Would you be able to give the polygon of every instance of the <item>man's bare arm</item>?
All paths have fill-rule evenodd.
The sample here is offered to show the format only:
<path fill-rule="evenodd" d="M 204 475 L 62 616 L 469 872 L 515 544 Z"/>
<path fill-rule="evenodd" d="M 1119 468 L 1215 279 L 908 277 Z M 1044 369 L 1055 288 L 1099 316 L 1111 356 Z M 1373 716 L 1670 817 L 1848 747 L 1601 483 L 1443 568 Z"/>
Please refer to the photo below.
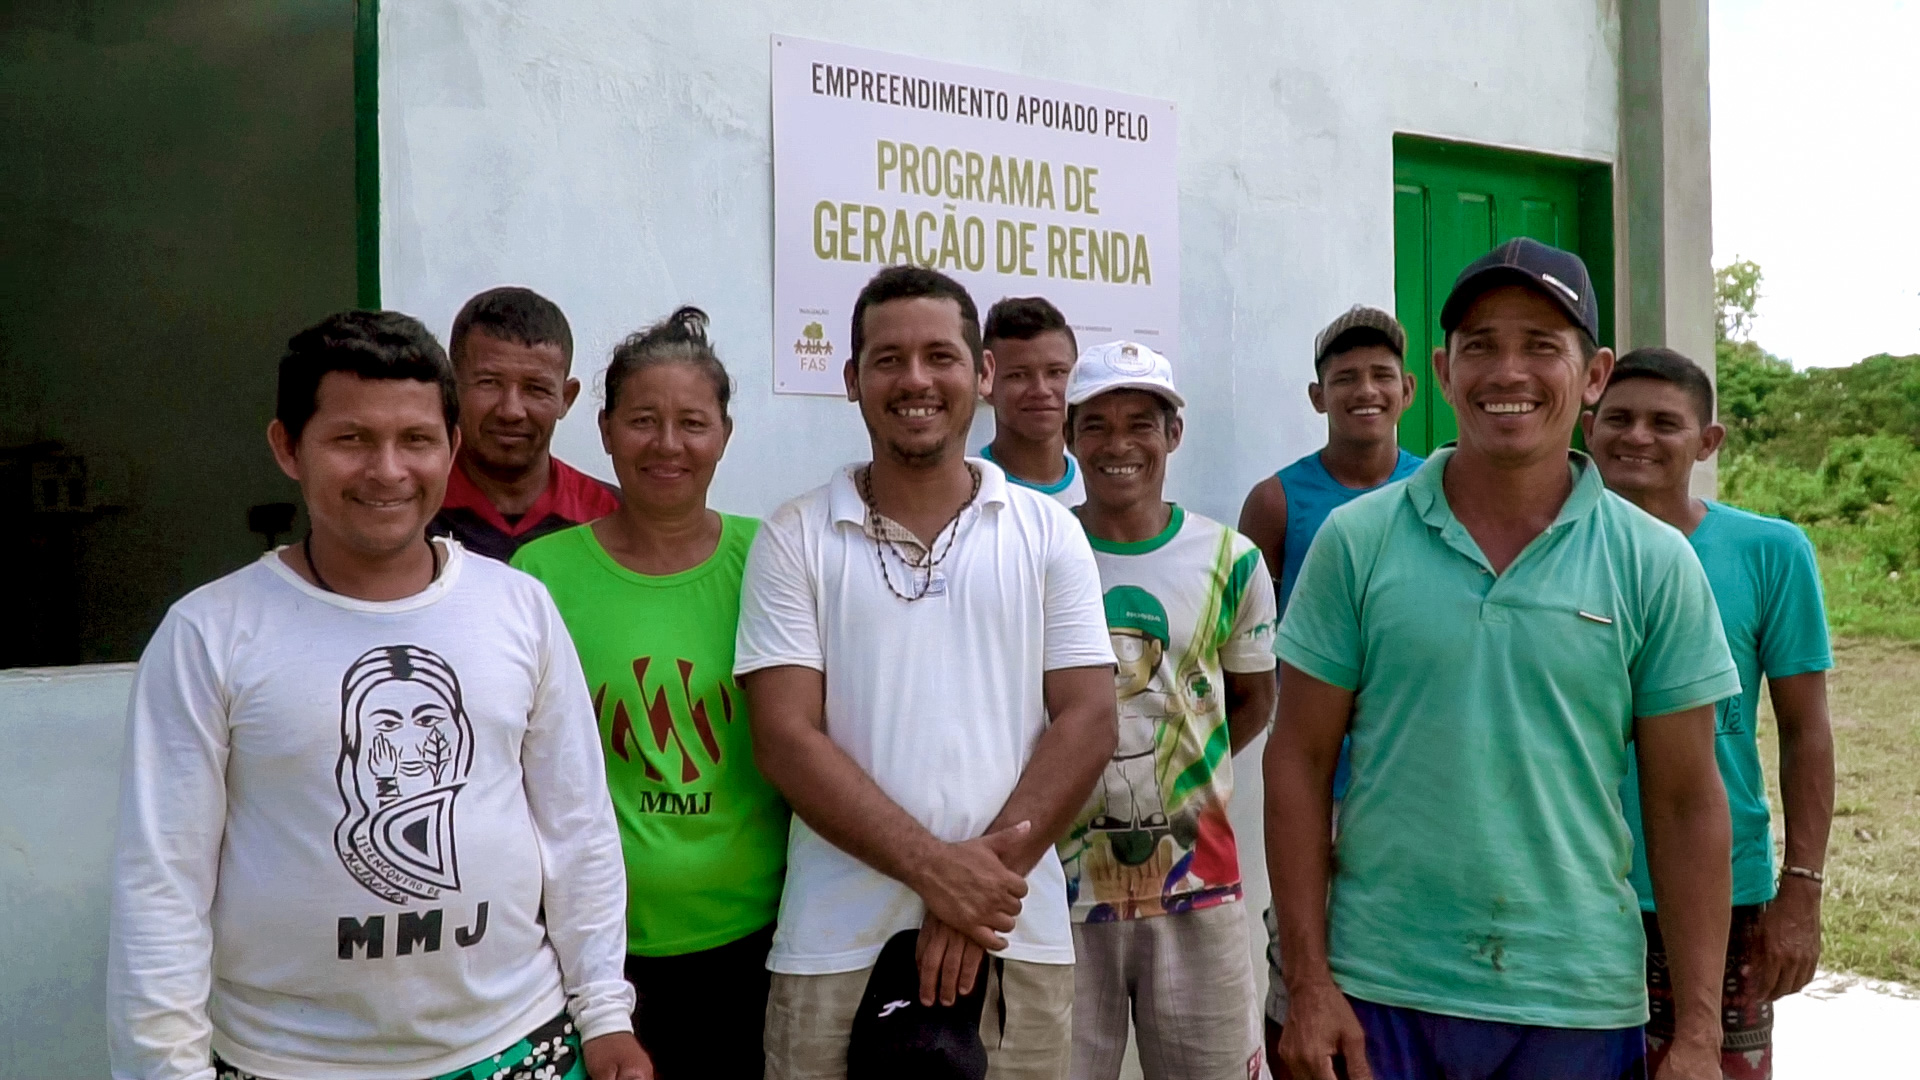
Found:
<path fill-rule="evenodd" d="M 1635 731 L 1647 856 L 1672 978 L 1676 1027 L 1675 1043 L 1660 1076 L 1719 1076 L 1721 1034 L 1720 1005 L 1731 909 L 1730 823 L 1725 791 L 1715 756 L 1715 709 L 1709 705 L 1659 717 L 1635 719 Z"/>
<path fill-rule="evenodd" d="M 1043 696 L 1050 720 L 1011 795 L 987 831 L 991 834 L 1020 821 L 1032 822 L 1032 831 L 1009 851 L 1008 868 L 1024 876 L 1065 833 L 1081 810 L 1118 744 L 1117 710 L 1113 669 L 1109 666 L 1052 669 L 1043 675 Z"/>
<path fill-rule="evenodd" d="M 1332 849 L 1332 783 L 1341 743 L 1350 727 L 1354 693 L 1318 680 L 1283 662 L 1279 674 L 1279 695 L 1284 704 L 1267 743 L 1263 764 L 1266 845 L 1271 889 L 1278 922 L 1283 969 L 1293 1005 L 1281 1039 L 1281 1056 L 1294 1076 L 1303 1080 L 1334 1080 L 1333 1057 L 1343 1056 L 1349 1078 L 1368 1080 L 1372 1075 L 1365 1059 L 1365 1033 L 1332 976 L 1328 962 L 1326 909 Z"/>
<path fill-rule="evenodd" d="M 1005 836 L 990 835 L 959 843 L 942 842 L 886 795 L 867 773 L 827 736 L 824 726 L 825 675 L 816 669 L 783 665 L 749 673 L 740 679 L 748 700 L 756 763 L 764 775 L 785 797 L 802 820 L 833 845 L 913 889 L 944 922 L 986 948 L 1003 948 L 1027 889 L 1023 875 L 1004 866 L 1000 849 L 1038 829 L 1017 818 L 1008 822 Z"/>
<path fill-rule="evenodd" d="M 1009 871 L 1024 876 L 1064 834 L 1078 814 L 1118 744 L 1117 711 L 1112 667 L 1103 666 L 1050 670 L 1043 675 L 1043 694 L 1050 720 L 1010 797 L 989 828 L 988 839 L 1006 837 L 995 848 Z M 952 1004 L 957 997 L 971 992 L 982 956 L 977 940 L 957 933 L 938 913 L 929 912 L 915 950 L 921 978 L 920 995 L 923 1004 Z M 1023 835 L 1009 835 L 1008 826 L 1029 821 L 1032 829 Z"/>
<path fill-rule="evenodd" d="M 1255 485 L 1246 496 L 1236 529 L 1255 543 L 1261 551 L 1276 589 L 1280 586 L 1288 515 L 1284 485 L 1277 476 L 1270 476 Z"/>
<path fill-rule="evenodd" d="M 1768 685 L 1780 733 L 1780 782 L 1785 815 L 1785 865 L 1822 872 L 1825 862 L 1834 802 L 1834 751 L 1824 672 L 1810 672 L 1781 678 L 1769 678 Z M 1800 875 L 1782 874 L 1777 895 L 1762 917 L 1762 970 L 1753 973 L 1753 988 L 1768 1001 L 1800 991 L 1813 977 L 1821 951 L 1821 884 Z"/>
<path fill-rule="evenodd" d="M 1225 672 L 1230 752 L 1237 755 L 1266 729 L 1273 719 L 1277 694 L 1277 671 L 1244 673 Z"/>

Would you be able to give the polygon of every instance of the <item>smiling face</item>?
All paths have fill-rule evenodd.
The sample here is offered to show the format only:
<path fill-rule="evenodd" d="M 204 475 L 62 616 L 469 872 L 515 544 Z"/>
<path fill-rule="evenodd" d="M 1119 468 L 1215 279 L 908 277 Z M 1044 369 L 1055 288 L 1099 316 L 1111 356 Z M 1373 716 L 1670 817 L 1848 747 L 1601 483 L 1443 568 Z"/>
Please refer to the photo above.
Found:
<path fill-rule="evenodd" d="M 857 402 L 870 435 L 874 457 L 913 467 L 934 467 L 963 452 L 977 399 L 991 392 L 994 368 L 989 359 L 978 370 L 964 334 L 959 303 L 945 298 L 915 297 L 878 303 L 864 310 L 862 354 L 849 361 L 844 372 L 849 400 Z"/>
<path fill-rule="evenodd" d="M 366 379 L 349 372 L 333 371 L 322 377 L 316 390 L 316 410 L 293 445 L 278 419 L 270 426 L 270 439 L 280 468 L 300 485 L 314 533 L 367 558 L 388 557 L 422 541 L 426 524 L 440 507 L 458 440 L 449 436 L 438 384 L 406 379 Z"/>
<path fill-rule="evenodd" d="M 1435 379 L 1458 419 L 1460 449 L 1482 455 L 1499 468 L 1519 468 L 1566 453 L 1580 410 L 1598 401 L 1612 368 L 1612 351 L 1600 348 L 1591 360 L 1585 358 L 1580 332 L 1551 300 L 1523 286 L 1504 286 L 1484 292 L 1468 309 L 1444 348 L 1434 352 Z"/>
<path fill-rule="evenodd" d="M 603 447 L 612 459 L 625 503 L 640 510 L 664 513 L 705 506 L 706 495 L 731 435 L 732 425 L 723 412 L 711 379 L 690 363 L 666 361 L 645 365 L 619 382 L 617 396 L 599 416 Z"/>
<path fill-rule="evenodd" d="M 1179 415 L 1168 416 L 1161 398 L 1142 390 L 1117 390 L 1099 395 L 1074 408 L 1069 447 L 1080 463 L 1088 502 L 1115 513 L 1143 503 L 1162 503 L 1167 457 L 1179 444 L 1183 428 Z"/>
<path fill-rule="evenodd" d="M 1608 487 L 1637 502 L 1664 496 L 1684 496 L 1688 489 L 1694 463 L 1708 459 L 1726 435 L 1720 424 L 1702 424 L 1698 403 L 1683 387 L 1651 376 L 1620 380 L 1606 390 L 1596 410 L 1583 418 L 1587 445 Z"/>
<path fill-rule="evenodd" d="M 1401 358 L 1385 345 L 1368 345 L 1336 353 L 1327 359 L 1316 382 L 1309 386 L 1309 397 L 1316 411 L 1327 415 L 1330 436 L 1345 441 L 1360 442 L 1394 441 L 1397 437 L 1397 426 L 1414 393 L 1414 376 L 1406 370 Z"/>
<path fill-rule="evenodd" d="M 557 422 L 565 415 L 580 390 L 578 380 L 569 377 L 567 357 L 558 343 L 526 345 L 476 330 L 465 337 L 455 362 L 460 399 L 461 424 L 467 461 L 491 476 L 514 477 L 546 465 L 550 442 Z"/>
<path fill-rule="evenodd" d="M 1057 331 L 1045 331 L 1030 339 L 993 339 L 987 351 L 993 356 L 994 380 L 988 400 L 994 409 L 997 428 L 1009 430 L 1027 442 L 1040 443 L 1063 436 L 1066 412 L 1066 389 L 1075 358 L 1067 334 Z"/>

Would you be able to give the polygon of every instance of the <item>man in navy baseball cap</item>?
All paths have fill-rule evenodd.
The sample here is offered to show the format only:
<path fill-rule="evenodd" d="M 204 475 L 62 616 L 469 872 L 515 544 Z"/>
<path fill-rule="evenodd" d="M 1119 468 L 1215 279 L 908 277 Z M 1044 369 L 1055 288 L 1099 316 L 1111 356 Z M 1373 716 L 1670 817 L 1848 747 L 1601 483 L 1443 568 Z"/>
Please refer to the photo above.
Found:
<path fill-rule="evenodd" d="M 1503 285 L 1521 285 L 1552 299 L 1575 327 L 1585 332 L 1590 349 L 1599 341 L 1598 305 L 1587 269 L 1579 255 L 1524 237 L 1505 242 L 1463 269 L 1442 308 L 1440 321 L 1443 332 L 1452 335 L 1476 300 L 1488 292 Z"/>
<path fill-rule="evenodd" d="M 1579 414 L 1605 391 L 1614 356 L 1596 342 L 1598 304 L 1579 257 L 1529 240 L 1514 240 L 1465 269 L 1442 310 L 1445 344 L 1433 356 L 1434 381 L 1458 418 L 1458 443 L 1437 449 L 1410 477 L 1332 513 L 1309 548 L 1276 640 L 1282 722 L 1271 729 L 1265 760 L 1269 864 L 1290 1007 L 1277 1054 L 1294 1076 L 1335 1076 L 1338 1058 L 1350 1074 L 1384 1080 L 1497 1075 L 1507 1080 L 1613 1080 L 1646 1076 L 1646 941 L 1627 871 L 1634 853 L 1619 793 L 1630 763 L 1637 764 L 1646 849 L 1673 990 L 1672 1040 L 1652 1080 L 1721 1080 L 1721 999 L 1731 907 L 1730 818 L 1715 753 L 1716 703 L 1741 691 L 1707 576 L 1681 534 L 1608 492 L 1593 460 L 1568 448 Z M 1352 736 L 1352 778 L 1331 849 L 1333 782 L 1343 738 Z"/>

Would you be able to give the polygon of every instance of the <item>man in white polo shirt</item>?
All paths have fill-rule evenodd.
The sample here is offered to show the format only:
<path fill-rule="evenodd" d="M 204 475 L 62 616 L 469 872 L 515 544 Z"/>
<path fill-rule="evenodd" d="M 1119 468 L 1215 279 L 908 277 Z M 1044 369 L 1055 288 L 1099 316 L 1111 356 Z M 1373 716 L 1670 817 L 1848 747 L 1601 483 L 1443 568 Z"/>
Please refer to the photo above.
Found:
<path fill-rule="evenodd" d="M 1064 877 L 1053 846 L 1080 809 L 1117 744 L 1113 660 L 1093 552 L 1072 514 L 1045 496 L 1011 484 L 992 463 L 963 456 L 976 398 L 992 385 L 973 302 L 961 285 L 931 270 L 894 266 L 867 283 L 854 307 L 847 387 L 869 430 L 873 458 L 775 511 L 756 538 L 744 579 L 736 669 L 749 700 L 757 761 L 795 809 L 788 875 L 769 964 L 774 974 L 765 1036 L 769 1079 L 845 1077 L 853 1018 L 881 947 L 894 935 L 919 928 L 920 1005 L 951 1004 L 983 976 L 999 985 L 981 1028 L 992 1078 L 1064 1078 L 1072 1042 L 1073 952 Z"/>

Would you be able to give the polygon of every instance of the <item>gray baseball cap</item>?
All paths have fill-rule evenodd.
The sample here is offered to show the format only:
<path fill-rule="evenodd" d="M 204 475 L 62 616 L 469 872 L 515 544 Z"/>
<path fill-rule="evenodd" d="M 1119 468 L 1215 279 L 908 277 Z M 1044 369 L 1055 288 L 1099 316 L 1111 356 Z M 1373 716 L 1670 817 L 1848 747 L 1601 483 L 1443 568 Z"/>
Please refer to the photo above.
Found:
<path fill-rule="evenodd" d="M 1356 304 L 1321 330 L 1314 340 L 1314 363 L 1317 369 L 1325 360 L 1328 350 L 1343 334 L 1356 329 L 1376 330 L 1386 336 L 1393 351 L 1404 359 L 1406 346 L 1405 330 L 1395 316 L 1382 309 L 1366 305 Z"/>

